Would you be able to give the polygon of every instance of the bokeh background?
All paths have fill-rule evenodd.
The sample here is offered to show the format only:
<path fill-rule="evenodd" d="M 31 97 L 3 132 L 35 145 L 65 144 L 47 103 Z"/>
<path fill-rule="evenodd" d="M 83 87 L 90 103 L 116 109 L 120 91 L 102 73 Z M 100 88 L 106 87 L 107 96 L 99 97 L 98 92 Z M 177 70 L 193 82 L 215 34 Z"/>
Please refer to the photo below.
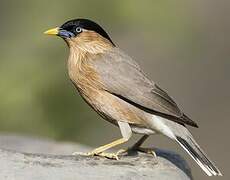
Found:
<path fill-rule="evenodd" d="M 172 0 L 156 1 L 148 0 L 144 1 L 118 0 L 111 1 L 103 0 L 93 1 L 85 0 L 51 1 L 43 0 L 36 1 L 22 0 L 0 0 L 0 7 L 0 129 L 1 133 L 13 133 L 52 138 L 59 141 L 71 141 L 78 142 L 94 147 L 108 142 L 121 136 L 118 129 L 102 119 L 88 107 L 76 92 L 68 78 L 66 67 L 66 60 L 68 56 L 68 49 L 62 39 L 49 37 L 42 34 L 44 30 L 60 25 L 69 19 L 81 17 L 92 19 L 99 23 L 110 35 L 116 44 L 139 62 L 150 78 L 155 81 L 172 96 L 183 110 L 199 124 L 199 129 L 191 128 L 192 133 L 207 153 L 223 172 L 225 176 L 221 179 L 229 179 L 229 156 L 230 148 L 229 131 L 230 69 L 230 1 L 226 0 Z M 161 136 L 153 136 L 145 144 L 176 151 L 183 155 L 189 162 L 193 172 L 194 179 L 208 179 L 193 161 L 179 147 L 169 140 Z M 128 145 L 132 144 L 138 137 L 136 134 Z"/>

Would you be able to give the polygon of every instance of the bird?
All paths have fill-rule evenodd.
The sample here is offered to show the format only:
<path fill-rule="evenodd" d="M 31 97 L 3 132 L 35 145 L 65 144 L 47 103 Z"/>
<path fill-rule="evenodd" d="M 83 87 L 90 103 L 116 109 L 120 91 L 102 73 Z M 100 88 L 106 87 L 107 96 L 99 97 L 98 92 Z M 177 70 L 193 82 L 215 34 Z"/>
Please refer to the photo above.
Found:
<path fill-rule="evenodd" d="M 121 133 L 121 138 L 110 143 L 99 147 L 90 152 L 85 155 L 94 155 L 108 157 L 118 157 L 113 153 L 106 153 L 105 151 L 118 145 L 125 143 L 130 139 L 133 133 L 142 135 L 141 139 L 132 147 L 138 149 L 149 136 L 155 134 L 161 134 L 176 142 L 184 149 L 208 176 L 222 176 L 221 172 L 207 156 L 195 140 L 187 128 L 187 126 L 198 127 L 197 123 L 192 120 L 182 112 L 176 103 L 168 93 L 159 87 L 155 82 L 148 78 L 137 62 L 118 47 L 112 40 L 105 30 L 97 23 L 91 20 L 82 18 L 67 21 L 62 25 L 48 30 L 43 33 L 60 37 L 66 42 L 69 49 L 69 56 L 67 62 L 68 74 L 71 81 L 80 95 L 85 101 L 90 106 L 104 119 L 118 127 Z"/>

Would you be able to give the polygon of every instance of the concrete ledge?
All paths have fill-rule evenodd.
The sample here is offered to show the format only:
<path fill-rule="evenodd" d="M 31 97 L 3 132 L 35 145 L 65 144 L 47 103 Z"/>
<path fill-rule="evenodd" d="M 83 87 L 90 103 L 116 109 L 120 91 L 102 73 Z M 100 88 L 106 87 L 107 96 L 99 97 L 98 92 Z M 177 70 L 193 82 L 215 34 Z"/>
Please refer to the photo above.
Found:
<path fill-rule="evenodd" d="M 185 161 L 178 155 L 173 152 L 158 149 L 156 150 L 157 158 L 155 158 L 149 154 L 133 152 L 132 154 L 122 156 L 120 160 L 116 161 L 98 157 L 90 157 L 62 155 L 53 155 L 30 153 L 25 153 L 12 150 L 0 149 L 0 171 L 1 179 L 8 180 L 91 180 L 108 179 L 119 180 L 123 179 L 132 180 L 148 179 L 155 180 L 188 180 L 192 179 L 190 169 Z"/>

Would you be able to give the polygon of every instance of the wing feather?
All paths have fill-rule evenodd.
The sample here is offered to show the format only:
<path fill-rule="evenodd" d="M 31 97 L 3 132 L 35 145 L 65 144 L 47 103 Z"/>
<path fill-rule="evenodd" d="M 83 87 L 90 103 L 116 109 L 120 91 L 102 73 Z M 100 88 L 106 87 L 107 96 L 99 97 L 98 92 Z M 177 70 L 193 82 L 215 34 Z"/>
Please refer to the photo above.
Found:
<path fill-rule="evenodd" d="M 166 118 L 174 121 L 181 124 L 187 124 L 196 127 L 198 127 L 196 123 L 189 118 L 179 109 L 177 105 L 170 96 L 152 81 L 148 79 L 144 73 L 141 70 L 138 64 L 127 55 L 117 48 L 113 48 L 113 49 L 104 54 L 99 56 L 91 61 L 92 65 L 99 74 L 100 74 L 101 80 L 105 90 L 127 102 L 149 113 L 155 114 Z"/>

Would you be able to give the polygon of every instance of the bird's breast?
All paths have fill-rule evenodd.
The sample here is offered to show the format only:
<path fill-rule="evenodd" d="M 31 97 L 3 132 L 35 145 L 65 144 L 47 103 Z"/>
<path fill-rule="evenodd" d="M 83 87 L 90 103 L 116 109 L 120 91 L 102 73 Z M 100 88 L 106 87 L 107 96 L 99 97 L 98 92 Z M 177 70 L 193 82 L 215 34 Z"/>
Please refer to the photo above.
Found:
<path fill-rule="evenodd" d="M 100 79 L 98 75 L 95 70 L 91 67 L 88 59 L 79 58 L 78 56 L 74 55 L 73 55 L 69 57 L 68 62 L 68 73 L 71 80 L 78 89 L 83 93 L 89 93 L 95 91 L 100 88 Z"/>
<path fill-rule="evenodd" d="M 131 124 L 141 124 L 145 126 L 144 119 L 146 118 L 147 114 L 141 110 L 126 102 L 110 93 L 106 91 L 104 86 L 100 78 L 100 76 L 97 72 L 90 64 L 90 59 L 85 59 L 87 58 L 81 59 L 75 55 L 71 55 L 68 61 L 68 70 L 70 78 L 73 83 L 83 98 L 92 108 L 106 119 L 110 121 L 110 120 L 119 121 L 123 121 L 127 122 Z"/>

